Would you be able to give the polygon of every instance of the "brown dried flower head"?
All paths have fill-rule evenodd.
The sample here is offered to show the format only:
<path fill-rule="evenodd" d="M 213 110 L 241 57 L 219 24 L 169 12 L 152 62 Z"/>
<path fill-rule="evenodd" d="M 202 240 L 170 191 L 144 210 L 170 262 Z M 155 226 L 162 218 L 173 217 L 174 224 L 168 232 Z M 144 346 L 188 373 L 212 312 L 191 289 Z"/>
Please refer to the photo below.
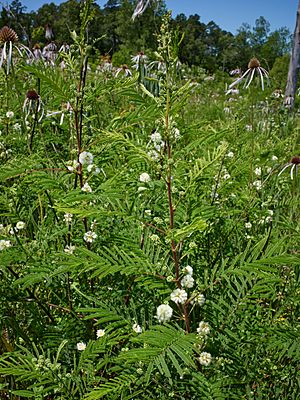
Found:
<path fill-rule="evenodd" d="M 38 93 L 34 90 L 29 90 L 28 92 L 27 90 L 26 98 L 29 100 L 38 100 L 39 98 L 39 97 Z"/>
<path fill-rule="evenodd" d="M 260 67 L 260 63 L 258 59 L 257 58 L 254 58 L 250 59 L 250 60 L 248 64 L 248 68 L 251 69 L 257 68 Z"/>
<path fill-rule="evenodd" d="M 10 42 L 14 43 L 18 41 L 18 36 L 15 31 L 7 26 L 4 26 L 0 31 L 0 42 L 4 43 L 6 42 Z"/>

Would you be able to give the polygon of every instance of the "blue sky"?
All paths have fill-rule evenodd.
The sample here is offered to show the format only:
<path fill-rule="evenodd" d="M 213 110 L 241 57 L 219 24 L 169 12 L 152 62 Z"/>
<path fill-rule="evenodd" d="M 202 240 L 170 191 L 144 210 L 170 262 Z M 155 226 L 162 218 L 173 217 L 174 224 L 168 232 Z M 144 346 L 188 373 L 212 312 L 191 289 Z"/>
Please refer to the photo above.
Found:
<path fill-rule="evenodd" d="M 253 0 L 249 1 L 245 0 L 166 0 L 167 7 L 173 10 L 173 15 L 180 13 L 188 15 L 197 13 L 201 17 L 201 21 L 206 23 L 212 20 L 216 23 L 223 29 L 235 33 L 237 28 L 239 28 L 244 21 L 253 26 L 257 18 L 262 15 L 271 23 L 271 31 L 283 26 L 287 26 L 293 33 L 295 27 L 296 13 L 298 4 L 298 0 Z M 21 0 L 22 4 L 27 7 L 27 11 L 34 10 L 38 8 L 45 3 L 52 1 L 34 0 Z M 106 2 L 106 0 L 99 0 L 98 2 L 102 7 Z M 63 1 L 55 0 L 51 0 L 58 5 Z"/>

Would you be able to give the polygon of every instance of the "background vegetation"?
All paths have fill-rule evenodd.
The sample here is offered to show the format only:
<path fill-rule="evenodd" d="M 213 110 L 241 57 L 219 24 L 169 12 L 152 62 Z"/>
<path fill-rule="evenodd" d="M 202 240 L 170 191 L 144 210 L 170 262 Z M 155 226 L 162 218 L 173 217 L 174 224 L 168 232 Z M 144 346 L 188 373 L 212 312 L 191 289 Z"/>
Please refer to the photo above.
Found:
<path fill-rule="evenodd" d="M 260 18 L 254 30 L 243 30 L 235 36 L 216 28 L 204 29 L 196 45 L 195 38 L 204 26 L 197 17 L 171 19 L 161 4 L 157 13 L 150 8 L 135 23 L 130 20 L 133 4 L 110 2 L 102 11 L 90 0 L 79 5 L 73 0 L 58 6 L 46 5 L 32 16 L 21 11 L 17 14 L 32 36 L 18 36 L 33 43 L 34 32 L 48 22 L 52 24 L 57 44 L 67 41 L 71 47 L 47 59 L 36 59 L 13 37 L 0 34 L 3 56 L 1 60 L 0 165 L 0 396 L 4 399 L 170 399 L 299 399 L 299 279 L 299 116 L 283 106 L 282 91 L 288 57 L 274 59 L 271 79 L 263 92 L 258 67 L 249 69 L 254 78 L 248 88 L 241 83 L 228 90 L 235 79 L 225 69 L 246 64 L 245 54 L 261 56 L 276 33 L 261 35 L 264 39 L 258 44 Z M 64 37 L 65 21 L 64 7 L 69 12 L 78 12 L 78 24 Z M 236 46 L 212 54 L 216 37 L 231 40 Z M 100 60 L 94 55 L 108 53 L 122 62 L 128 54 L 129 66 L 113 66 L 108 58 Z M 242 36 L 245 40 L 236 56 L 224 55 L 228 49 L 237 50 Z M 60 18 L 49 21 L 50 8 L 59 11 Z M 147 25 L 152 17 L 158 29 L 157 36 Z M 129 39 L 130 32 L 139 32 L 141 42 Z M 10 17 L 6 22 L 16 29 L 21 27 Z M 34 24 L 44 8 L 47 18 Z M 197 48 L 203 56 L 191 61 Z M 263 58 L 260 64 L 269 69 Z"/>

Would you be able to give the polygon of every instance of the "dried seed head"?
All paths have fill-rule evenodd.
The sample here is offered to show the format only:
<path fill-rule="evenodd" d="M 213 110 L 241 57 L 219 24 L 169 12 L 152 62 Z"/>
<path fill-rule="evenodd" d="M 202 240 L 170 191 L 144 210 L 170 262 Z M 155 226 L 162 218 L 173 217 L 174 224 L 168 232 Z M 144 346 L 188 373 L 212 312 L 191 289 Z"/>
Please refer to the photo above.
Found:
<path fill-rule="evenodd" d="M 35 43 L 33 47 L 33 49 L 40 49 L 40 47 L 39 43 Z"/>
<path fill-rule="evenodd" d="M 258 59 L 257 58 L 253 58 L 249 61 L 248 66 L 249 69 L 254 69 L 260 67 L 260 63 Z"/>
<path fill-rule="evenodd" d="M 18 41 L 18 36 L 15 31 L 7 26 L 4 26 L 0 31 L 0 42 L 4 43 L 7 42 L 12 42 L 14 43 Z"/>
<path fill-rule="evenodd" d="M 34 90 L 29 90 L 26 95 L 27 99 L 30 100 L 38 100 L 39 98 L 39 97 L 38 93 Z"/>
<path fill-rule="evenodd" d="M 295 165 L 299 165 L 300 163 L 300 157 L 299 156 L 295 156 L 291 159 L 291 163 Z"/>

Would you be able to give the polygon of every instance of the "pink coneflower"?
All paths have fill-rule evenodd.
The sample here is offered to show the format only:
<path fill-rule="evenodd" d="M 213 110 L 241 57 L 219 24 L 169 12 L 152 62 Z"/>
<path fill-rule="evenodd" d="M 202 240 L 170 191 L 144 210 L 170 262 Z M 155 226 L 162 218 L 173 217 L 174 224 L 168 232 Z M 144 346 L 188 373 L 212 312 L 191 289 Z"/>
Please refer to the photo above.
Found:
<path fill-rule="evenodd" d="M 139 0 L 137 4 L 133 14 L 132 16 L 132 20 L 133 20 L 138 16 L 144 13 L 144 12 L 148 6 L 150 2 L 150 0 Z"/>
<path fill-rule="evenodd" d="M 121 71 L 126 77 L 131 76 L 132 76 L 132 72 L 131 71 L 125 63 L 124 65 L 116 70 L 116 72 L 115 76 L 117 77 Z"/>
<path fill-rule="evenodd" d="M 38 120 L 39 123 L 42 119 L 44 114 L 44 106 L 40 96 L 35 90 L 31 90 L 27 91 L 25 100 L 23 104 L 23 112 L 25 112 L 25 119 L 26 121 L 30 113 L 35 114 L 35 113 L 39 113 L 41 114 Z"/>
<path fill-rule="evenodd" d="M 244 87 L 247 89 L 253 80 L 255 73 L 255 72 L 259 75 L 261 82 L 262 90 L 264 90 L 264 78 L 266 78 L 268 82 L 269 78 L 269 75 L 266 69 L 263 68 L 257 58 L 253 58 L 249 61 L 248 66 L 248 68 L 244 74 L 230 85 L 229 86 L 229 90 L 244 79 L 245 79 L 245 82 Z"/>
<path fill-rule="evenodd" d="M 0 45 L 1 49 L 0 68 L 1 68 L 5 60 L 6 62 L 7 70 L 7 74 L 9 73 L 10 67 L 12 63 L 13 50 L 16 49 L 19 55 L 23 57 L 24 50 L 27 56 L 28 57 L 33 55 L 29 49 L 29 48 L 18 42 L 18 36 L 16 32 L 12 29 L 6 26 L 0 29 Z"/>
<path fill-rule="evenodd" d="M 295 176 L 296 174 L 297 176 L 300 163 L 300 158 L 299 156 L 295 156 L 293 157 L 292 157 L 291 161 L 285 165 L 283 169 L 282 169 L 278 175 L 279 176 L 289 167 L 291 167 L 290 175 L 292 180 L 293 180 L 293 173 L 295 169 Z"/>

